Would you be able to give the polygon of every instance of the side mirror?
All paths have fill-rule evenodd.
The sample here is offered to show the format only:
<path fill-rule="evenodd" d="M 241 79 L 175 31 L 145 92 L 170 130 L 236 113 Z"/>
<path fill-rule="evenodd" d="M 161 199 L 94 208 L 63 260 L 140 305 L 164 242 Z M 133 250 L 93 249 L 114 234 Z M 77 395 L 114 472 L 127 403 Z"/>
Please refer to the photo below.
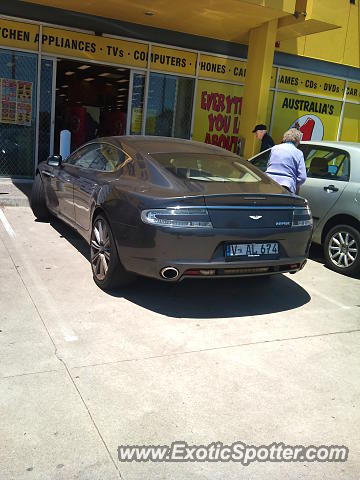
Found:
<path fill-rule="evenodd" d="M 53 155 L 48 157 L 47 162 L 48 165 L 54 167 L 58 167 L 61 165 L 62 161 L 62 156 L 60 155 Z"/>

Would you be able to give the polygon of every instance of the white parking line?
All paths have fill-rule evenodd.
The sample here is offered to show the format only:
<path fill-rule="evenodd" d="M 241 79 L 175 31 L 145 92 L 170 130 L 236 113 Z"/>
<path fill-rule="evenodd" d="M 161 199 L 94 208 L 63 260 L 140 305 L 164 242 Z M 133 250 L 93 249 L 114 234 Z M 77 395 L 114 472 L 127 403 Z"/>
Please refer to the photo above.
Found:
<path fill-rule="evenodd" d="M 9 236 L 13 238 L 16 236 L 15 232 L 8 221 L 2 209 L 0 207 L 0 219 L 5 229 Z"/>
<path fill-rule="evenodd" d="M 42 312 L 47 311 L 45 315 L 46 318 L 51 318 L 56 327 L 61 333 L 66 342 L 74 342 L 78 341 L 78 337 L 72 329 L 67 323 L 65 318 L 59 313 L 57 305 L 46 284 L 37 272 L 36 267 L 31 260 L 24 255 L 17 248 L 17 254 L 21 260 L 21 264 L 26 271 L 27 276 L 30 280 L 30 284 L 26 287 L 32 300 L 38 311 L 42 319 L 43 317 Z"/>
<path fill-rule="evenodd" d="M 58 308 L 48 287 L 37 272 L 37 267 L 28 255 L 25 254 L 18 241 L 14 241 L 16 234 L 6 217 L 2 209 L 0 207 L 0 219 L 11 240 L 8 250 L 9 254 L 14 264 L 21 265 L 25 272 L 25 278 L 19 269 L 18 273 L 42 320 L 43 318 L 41 313 L 45 311 L 47 312 L 46 316 L 51 318 L 56 327 L 60 332 L 66 342 L 74 342 L 78 341 L 78 337 L 71 327 L 67 324 L 65 319 L 58 313 Z M 15 253 L 16 262 L 14 259 Z"/>
<path fill-rule="evenodd" d="M 324 294 L 316 289 L 315 289 L 311 287 L 305 286 L 301 286 L 310 293 L 315 295 L 340 308 L 341 309 L 350 309 L 353 307 L 346 305 L 345 305 Z"/>

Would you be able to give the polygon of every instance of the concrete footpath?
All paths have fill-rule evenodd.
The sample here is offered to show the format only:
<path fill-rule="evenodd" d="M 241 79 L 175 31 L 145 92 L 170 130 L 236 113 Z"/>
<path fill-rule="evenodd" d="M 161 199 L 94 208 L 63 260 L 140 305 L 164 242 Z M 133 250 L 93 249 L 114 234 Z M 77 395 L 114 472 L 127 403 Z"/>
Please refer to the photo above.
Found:
<path fill-rule="evenodd" d="M 296 275 L 280 275 L 269 280 L 253 279 L 188 282 L 175 286 L 144 279 L 125 289 L 111 294 L 102 292 L 92 281 L 87 245 L 71 230 L 55 220 L 50 223 L 36 222 L 29 207 L 0 207 L 0 480 L 116 480 L 270 480 L 358 480 L 360 469 L 360 279 L 341 276 L 328 270 L 319 262 L 311 260 L 303 271 Z M 184 440 L 190 444 L 207 445 L 213 442 L 228 444 L 239 441 L 252 445 L 267 445 L 277 441 L 292 445 L 345 445 L 351 451 L 347 462 L 253 463 L 246 467 L 234 462 L 119 462 L 117 455 L 118 445 L 169 445 L 176 440 Z"/>
<path fill-rule="evenodd" d="M 31 192 L 32 185 L 33 181 L 22 181 L 14 182 L 10 180 L 2 180 L 0 183 L 0 206 L 20 206 L 25 207 L 29 205 L 29 200 Z"/>

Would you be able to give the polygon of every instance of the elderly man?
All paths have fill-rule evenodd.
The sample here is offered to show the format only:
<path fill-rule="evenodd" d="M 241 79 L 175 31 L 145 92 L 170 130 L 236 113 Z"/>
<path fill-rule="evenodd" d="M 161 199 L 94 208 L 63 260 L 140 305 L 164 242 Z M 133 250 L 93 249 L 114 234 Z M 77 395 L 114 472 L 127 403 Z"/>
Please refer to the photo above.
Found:
<path fill-rule="evenodd" d="M 266 125 L 262 124 L 258 124 L 260 125 L 256 125 L 253 131 L 256 135 L 257 139 L 261 141 L 261 147 L 260 152 L 261 152 L 268 149 L 269 148 L 273 147 L 275 144 L 271 136 L 267 133 L 267 129 Z"/>
<path fill-rule="evenodd" d="M 272 148 L 267 167 L 266 174 L 290 192 L 295 194 L 297 190 L 305 181 L 307 177 L 303 152 L 297 148 L 300 144 L 302 133 L 298 130 L 293 128 L 287 131 L 286 131 L 283 137 L 283 143 Z"/>

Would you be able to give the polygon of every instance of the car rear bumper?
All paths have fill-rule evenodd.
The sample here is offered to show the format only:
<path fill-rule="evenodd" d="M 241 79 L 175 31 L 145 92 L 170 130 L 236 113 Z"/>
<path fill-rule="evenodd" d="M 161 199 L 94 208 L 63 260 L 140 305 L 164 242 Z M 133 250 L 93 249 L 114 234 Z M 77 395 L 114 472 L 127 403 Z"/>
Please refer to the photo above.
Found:
<path fill-rule="evenodd" d="M 159 269 L 161 280 L 172 282 L 181 281 L 187 278 L 222 278 L 252 276 L 264 276 L 282 273 L 295 273 L 300 270 L 305 266 L 307 260 L 301 257 L 286 260 L 258 262 L 255 266 L 254 261 L 250 262 L 230 262 L 216 263 L 212 262 L 204 263 L 194 263 L 172 262 L 171 267 L 177 269 L 179 273 L 176 278 L 164 278 L 162 275 L 164 269 Z M 158 274 L 155 278 L 159 278 Z"/>
<path fill-rule="evenodd" d="M 305 265 L 311 241 L 312 229 L 305 227 L 294 229 L 249 229 L 245 230 L 211 229 L 202 231 L 196 230 L 171 229 L 148 226 L 141 228 L 126 228 L 119 224 L 115 224 L 113 228 L 120 258 L 126 270 L 141 275 L 174 282 L 189 278 L 221 278 L 263 275 L 298 271 Z M 250 260 L 246 258 L 231 260 L 225 258 L 225 246 L 229 243 L 261 243 L 279 242 L 279 255 L 275 258 L 266 256 Z M 173 278 L 165 279 L 161 273 L 165 267 L 174 267 L 179 273 Z M 199 272 L 207 270 L 213 272 Z"/>

